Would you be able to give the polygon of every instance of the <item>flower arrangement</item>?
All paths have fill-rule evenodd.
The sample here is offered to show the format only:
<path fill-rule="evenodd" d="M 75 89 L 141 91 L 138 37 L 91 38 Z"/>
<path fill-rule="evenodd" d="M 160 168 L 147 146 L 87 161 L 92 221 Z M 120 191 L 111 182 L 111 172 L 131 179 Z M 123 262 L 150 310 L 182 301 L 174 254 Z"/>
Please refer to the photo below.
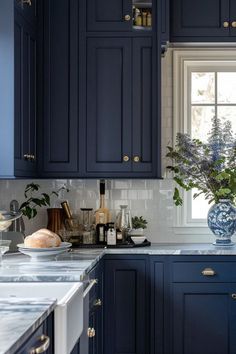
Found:
<path fill-rule="evenodd" d="M 203 194 L 210 204 L 212 202 L 218 203 L 220 199 L 228 199 L 235 203 L 236 195 L 236 138 L 232 132 L 232 127 L 229 121 L 222 122 L 219 118 L 215 117 L 212 120 L 212 125 L 206 144 L 198 139 L 193 139 L 187 134 L 178 133 L 176 139 L 176 144 L 174 148 L 167 146 L 168 152 L 166 156 L 173 161 L 173 166 L 167 166 L 168 170 L 173 172 L 175 182 L 186 191 L 193 189 L 197 189 L 197 191 L 193 196 L 194 199 Z M 178 188 L 176 186 L 173 197 L 176 206 L 182 205 L 183 201 Z"/>

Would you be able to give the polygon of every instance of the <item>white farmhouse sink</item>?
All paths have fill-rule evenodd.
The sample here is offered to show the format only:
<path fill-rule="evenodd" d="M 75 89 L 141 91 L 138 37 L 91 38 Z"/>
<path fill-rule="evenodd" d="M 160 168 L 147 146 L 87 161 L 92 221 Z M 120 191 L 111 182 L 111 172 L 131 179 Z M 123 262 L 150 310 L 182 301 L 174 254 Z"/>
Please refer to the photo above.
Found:
<path fill-rule="evenodd" d="M 83 283 L 58 283 L 54 282 L 40 283 L 21 283 L 0 283 L 0 298 L 7 298 L 11 297 L 24 298 L 52 298 L 57 300 L 57 304 L 54 313 L 54 327 L 55 353 L 60 354 L 69 354 L 82 333 L 83 327 Z"/>

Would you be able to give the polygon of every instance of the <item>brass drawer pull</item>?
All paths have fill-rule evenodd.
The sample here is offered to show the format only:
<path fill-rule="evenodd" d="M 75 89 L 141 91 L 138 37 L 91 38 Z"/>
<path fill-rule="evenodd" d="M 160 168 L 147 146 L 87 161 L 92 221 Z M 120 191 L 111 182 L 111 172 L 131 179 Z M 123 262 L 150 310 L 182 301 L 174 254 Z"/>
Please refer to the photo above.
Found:
<path fill-rule="evenodd" d="M 31 161 L 35 161 L 35 159 L 36 159 L 34 154 L 30 154 L 32 155 L 29 155 Z"/>
<path fill-rule="evenodd" d="M 90 328 L 90 326 L 87 331 L 87 336 L 90 338 L 96 337 L 95 336 L 96 333 L 94 328 Z"/>
<path fill-rule="evenodd" d="M 38 354 L 45 353 L 48 348 L 49 348 L 50 342 L 50 338 L 47 336 L 43 334 L 44 335 L 41 335 L 40 339 L 43 343 L 42 345 L 36 348 L 32 348 L 29 353 L 30 354 Z"/>
<path fill-rule="evenodd" d="M 128 162 L 129 160 L 129 156 L 125 155 L 124 157 L 123 155 L 123 160 L 124 162 Z"/>
<path fill-rule="evenodd" d="M 235 28 L 236 28 L 236 21 L 233 21 L 231 24 L 232 27 Z"/>
<path fill-rule="evenodd" d="M 236 294 L 234 292 L 231 296 L 233 300 L 236 300 Z"/>
<path fill-rule="evenodd" d="M 32 0 L 22 0 L 22 4 L 26 4 L 30 6 L 32 6 Z"/>
<path fill-rule="evenodd" d="M 223 23 L 223 27 L 226 28 L 230 27 L 229 26 L 229 22 L 228 21 L 224 21 Z"/>
<path fill-rule="evenodd" d="M 216 275 L 216 272 L 211 268 L 206 268 L 201 272 L 203 276 L 212 276 Z"/>

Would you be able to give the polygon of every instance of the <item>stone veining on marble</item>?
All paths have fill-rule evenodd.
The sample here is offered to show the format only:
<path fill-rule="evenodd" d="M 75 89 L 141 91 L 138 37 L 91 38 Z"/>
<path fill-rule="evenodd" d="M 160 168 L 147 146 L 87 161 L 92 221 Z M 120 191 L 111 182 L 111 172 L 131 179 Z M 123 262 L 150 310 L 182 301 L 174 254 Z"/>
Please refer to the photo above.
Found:
<path fill-rule="evenodd" d="M 17 298 L 3 299 L 0 298 L 0 319 L 1 317 L 0 326 L 0 354 L 12 354 L 16 352 L 30 336 L 43 322 L 53 310 L 56 305 L 56 300 L 50 299 L 35 298 L 26 300 Z"/>

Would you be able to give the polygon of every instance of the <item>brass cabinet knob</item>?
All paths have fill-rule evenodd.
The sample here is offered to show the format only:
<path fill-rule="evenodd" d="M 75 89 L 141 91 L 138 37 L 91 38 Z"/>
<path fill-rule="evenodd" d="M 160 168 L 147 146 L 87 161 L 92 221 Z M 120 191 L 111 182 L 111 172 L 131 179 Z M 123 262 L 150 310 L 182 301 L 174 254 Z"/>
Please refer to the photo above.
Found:
<path fill-rule="evenodd" d="M 32 0 L 22 0 L 22 4 L 26 4 L 30 6 L 32 6 Z"/>
<path fill-rule="evenodd" d="M 140 162 L 140 157 L 138 156 L 134 156 L 133 159 L 133 161 L 137 163 Z"/>
<path fill-rule="evenodd" d="M 235 28 L 236 28 L 236 21 L 233 21 L 231 24 L 232 27 Z"/>
<path fill-rule="evenodd" d="M 124 16 L 125 21 L 130 21 L 131 20 L 131 16 L 128 14 Z"/>
<path fill-rule="evenodd" d="M 212 276 L 216 275 L 216 272 L 211 268 L 206 268 L 201 272 L 203 276 Z"/>
<path fill-rule="evenodd" d="M 236 300 L 236 294 L 234 292 L 231 296 L 233 300 Z"/>
<path fill-rule="evenodd" d="M 96 299 L 94 302 L 94 306 L 102 306 L 102 302 L 101 299 Z"/>
<path fill-rule="evenodd" d="M 124 162 L 128 162 L 129 160 L 129 156 L 125 155 L 124 157 L 123 155 L 123 160 Z"/>
<path fill-rule="evenodd" d="M 229 22 L 228 21 L 224 21 L 223 23 L 223 27 L 226 28 L 230 27 L 229 26 Z"/>
<path fill-rule="evenodd" d="M 39 340 L 44 343 L 43 344 L 36 348 L 34 348 L 30 349 L 29 354 L 38 354 L 45 353 L 49 347 L 50 343 L 50 338 L 47 336 L 43 334 L 39 339 Z"/>
<path fill-rule="evenodd" d="M 95 334 L 95 330 L 96 329 L 92 328 L 89 327 L 87 331 L 87 336 L 90 338 L 96 337 L 95 336 L 96 332 Z"/>

